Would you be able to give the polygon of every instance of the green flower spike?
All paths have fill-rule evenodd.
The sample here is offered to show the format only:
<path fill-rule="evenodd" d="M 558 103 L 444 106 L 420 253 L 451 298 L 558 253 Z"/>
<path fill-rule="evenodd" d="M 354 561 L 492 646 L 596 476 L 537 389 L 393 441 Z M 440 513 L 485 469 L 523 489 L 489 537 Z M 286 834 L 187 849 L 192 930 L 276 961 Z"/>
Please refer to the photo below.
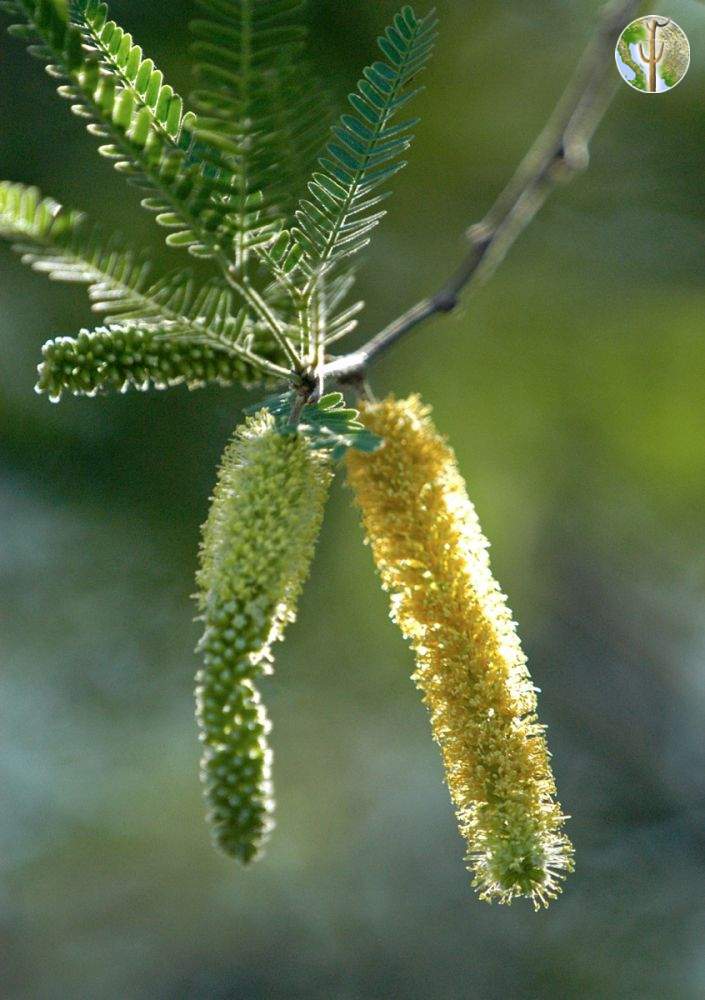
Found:
<path fill-rule="evenodd" d="M 271 414 L 263 410 L 238 428 L 224 455 L 209 517 L 204 525 L 198 599 L 206 629 L 199 645 L 204 665 L 197 677 L 197 719 L 204 748 L 201 771 L 214 839 L 223 851 L 246 863 L 256 858 L 272 827 L 271 752 L 266 741 L 270 725 L 252 680 L 271 671 L 271 644 L 282 637 L 286 624 L 295 619 L 295 604 L 309 569 L 332 476 L 331 461 L 327 452 L 313 450 L 300 434 L 281 435 Z"/>

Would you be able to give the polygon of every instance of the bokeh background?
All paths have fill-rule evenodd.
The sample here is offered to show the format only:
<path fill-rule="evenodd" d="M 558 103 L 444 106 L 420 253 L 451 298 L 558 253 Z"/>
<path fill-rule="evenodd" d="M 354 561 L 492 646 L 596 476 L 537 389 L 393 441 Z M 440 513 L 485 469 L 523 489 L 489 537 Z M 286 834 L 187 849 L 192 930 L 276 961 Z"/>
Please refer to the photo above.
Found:
<path fill-rule="evenodd" d="M 657 998 L 695 1000 L 705 995 L 705 546 L 705 6 L 674 0 L 658 8 L 686 29 L 694 53 L 690 74 L 673 92 L 651 98 L 624 86 L 596 140 L 590 172 L 554 197 L 494 278 L 462 312 L 423 328 L 378 365 L 373 380 L 376 393 L 420 391 L 434 406 L 438 426 L 450 435 L 493 548 L 494 567 L 519 621 L 549 731 L 558 783 L 577 853 L 577 870 L 550 911 L 489 907 L 473 897 L 435 746 L 410 676 L 411 657 L 390 621 L 346 487 L 337 484 L 299 620 L 278 652 L 276 675 L 263 685 L 272 718 L 279 823 L 264 861 L 246 872 L 214 853 L 203 820 L 191 704 L 197 631 L 190 599 L 198 539 L 219 455 L 248 398 L 234 389 L 185 390 L 52 404 L 32 392 L 41 343 L 91 321 L 81 289 L 49 284 L 0 247 L 0 604 L 2 655 L 0 678 L 0 995 L 15 998 L 290 1000 Z M 554 0 L 438 0 L 443 32 L 420 106 L 418 141 L 360 279 L 369 304 L 360 335 L 369 334 L 443 279 L 462 253 L 462 229 L 481 217 L 546 119 L 593 25 L 597 4 Z M 0 176 L 32 183 L 130 233 L 136 243 L 160 246 L 160 236 L 34 61 L 6 35 L 0 43 Z M 388 0 L 315 0 L 310 9 L 315 60 L 330 89 L 341 96 L 352 87 L 394 5 Z M 187 0 L 148 4 L 124 0 L 111 8 L 182 91 L 188 89 Z"/>

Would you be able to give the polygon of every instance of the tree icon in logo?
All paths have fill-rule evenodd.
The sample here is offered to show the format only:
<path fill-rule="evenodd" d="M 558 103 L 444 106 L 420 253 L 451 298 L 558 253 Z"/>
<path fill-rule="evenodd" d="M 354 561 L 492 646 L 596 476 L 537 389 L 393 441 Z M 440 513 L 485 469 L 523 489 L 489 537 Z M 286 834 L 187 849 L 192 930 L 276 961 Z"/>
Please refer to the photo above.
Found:
<path fill-rule="evenodd" d="M 662 93 L 675 87 L 683 78 L 688 70 L 690 59 L 690 46 L 684 31 L 671 18 L 655 15 L 649 15 L 631 22 L 620 35 L 615 51 L 616 63 L 621 76 L 633 88 L 646 93 Z"/>

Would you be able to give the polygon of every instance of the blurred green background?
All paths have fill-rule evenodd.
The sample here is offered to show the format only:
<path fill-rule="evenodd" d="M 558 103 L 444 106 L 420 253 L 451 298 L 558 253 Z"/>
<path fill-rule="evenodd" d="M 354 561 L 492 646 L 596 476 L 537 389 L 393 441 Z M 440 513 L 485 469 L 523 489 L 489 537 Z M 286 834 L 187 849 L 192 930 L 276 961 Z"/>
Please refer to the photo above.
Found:
<path fill-rule="evenodd" d="M 577 871 L 550 910 L 491 908 L 475 899 L 425 714 L 410 680 L 411 656 L 390 622 L 346 487 L 336 487 L 298 622 L 277 652 L 277 673 L 263 686 L 273 719 L 278 825 L 264 861 L 246 872 L 214 853 L 203 820 L 191 704 L 197 630 L 190 600 L 198 539 L 218 458 L 247 398 L 224 388 L 49 403 L 32 392 L 41 343 L 91 321 L 81 290 L 49 284 L 0 247 L 0 458 L 2 670 L 0 676 L 0 994 L 9 998 L 208 998 L 214 1000 L 454 1000 L 458 998 L 702 998 L 705 994 L 705 671 L 705 551 L 703 540 L 705 481 L 705 7 L 692 1 L 660 5 L 691 37 L 690 75 L 672 92 L 651 99 L 624 85 L 595 143 L 590 172 L 554 197 L 494 278 L 464 310 L 411 336 L 373 372 L 376 393 L 420 391 L 451 438 L 493 548 L 494 567 L 519 621 L 549 731 L 559 789 L 577 854 Z M 594 23 L 597 4 L 547 0 L 439 0 L 442 34 L 420 109 L 418 140 L 360 278 L 369 305 L 359 336 L 372 332 L 442 280 L 461 255 L 463 227 L 481 217 L 547 117 Z M 0 43 L 0 176 L 29 182 L 128 231 L 137 244 L 161 245 L 156 230 L 35 63 L 6 35 Z M 394 4 L 384 0 L 315 0 L 310 9 L 319 72 L 336 94 L 350 90 Z M 123 0 L 111 8 L 182 91 L 188 89 L 187 0 L 152 4 Z"/>

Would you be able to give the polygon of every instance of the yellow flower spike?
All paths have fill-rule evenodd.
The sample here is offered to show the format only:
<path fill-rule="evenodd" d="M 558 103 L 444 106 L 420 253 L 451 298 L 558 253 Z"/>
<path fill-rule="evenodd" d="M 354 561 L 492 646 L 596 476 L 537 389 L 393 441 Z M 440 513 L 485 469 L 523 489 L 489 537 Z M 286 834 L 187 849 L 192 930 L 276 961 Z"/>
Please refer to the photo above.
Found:
<path fill-rule="evenodd" d="M 429 409 L 414 397 L 364 405 L 360 417 L 367 428 L 383 438 L 386 445 L 372 455 L 349 450 L 347 457 L 348 476 L 362 514 L 364 526 L 384 588 L 391 593 L 391 615 L 415 651 L 417 664 L 413 678 L 430 713 L 434 737 L 440 747 L 451 797 L 456 809 L 460 830 L 468 844 L 467 860 L 481 899 L 509 904 L 517 897 L 529 897 L 537 910 L 559 894 L 564 875 L 572 869 L 572 846 L 562 830 L 566 818 L 557 803 L 543 727 L 536 720 L 536 697 L 511 614 L 490 569 L 487 543 L 457 467 L 454 453 L 432 425 Z"/>
<path fill-rule="evenodd" d="M 266 739 L 270 726 L 252 679 L 271 670 L 271 644 L 282 637 L 286 624 L 295 619 L 296 602 L 309 569 L 332 476 L 331 464 L 326 452 L 312 450 L 302 436 L 277 432 L 272 415 L 264 410 L 239 427 L 224 454 L 209 516 L 203 530 L 198 599 L 206 629 L 199 645 L 204 665 L 197 677 L 197 717 L 203 749 L 201 773 L 214 840 L 222 850 L 246 864 L 257 857 L 272 827 L 271 753 Z"/>

